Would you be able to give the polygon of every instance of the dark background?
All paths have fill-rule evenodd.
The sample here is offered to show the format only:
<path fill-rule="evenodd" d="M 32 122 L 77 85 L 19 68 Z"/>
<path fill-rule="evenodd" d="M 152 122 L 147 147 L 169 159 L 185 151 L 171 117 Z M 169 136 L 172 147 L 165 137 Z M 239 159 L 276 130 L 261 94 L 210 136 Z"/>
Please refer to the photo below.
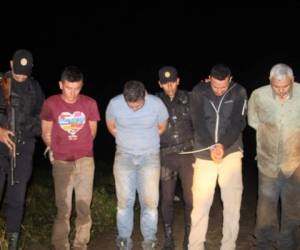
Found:
<path fill-rule="evenodd" d="M 131 79 L 136 79 L 144 82 L 149 92 L 153 93 L 160 90 L 157 84 L 158 70 L 161 66 L 170 65 L 177 67 L 181 80 L 181 87 L 189 90 L 200 80 L 206 78 L 211 67 L 216 63 L 226 63 L 232 68 L 234 80 L 245 86 L 249 96 L 253 89 L 268 83 L 269 70 L 275 64 L 281 62 L 288 64 L 294 69 L 296 80 L 300 78 L 300 50 L 299 27 L 300 6 L 297 1 L 286 1 L 280 4 L 275 2 L 265 2 L 266 6 L 262 6 L 259 2 L 244 2 L 239 5 L 226 2 L 221 5 L 213 1 L 203 7 L 163 2 L 142 7 L 128 3 L 107 7 L 92 6 L 88 3 L 72 4 L 63 8 L 59 6 L 51 6 L 46 3 L 36 6 L 39 10 L 18 9 L 8 18 L 2 18 L 3 25 L 0 46 L 0 73 L 9 69 L 9 61 L 15 49 L 24 48 L 31 50 L 35 58 L 33 74 L 39 81 L 47 97 L 59 92 L 58 83 L 61 72 L 66 65 L 78 65 L 85 75 L 85 85 L 82 92 L 93 97 L 97 100 L 102 118 L 95 143 L 95 155 L 97 160 L 103 161 L 109 165 L 112 163 L 114 151 L 114 140 L 105 127 L 105 109 L 110 98 L 121 93 L 124 82 Z M 255 148 L 255 140 L 253 131 L 247 126 L 244 140 L 247 157 L 253 159 Z M 38 144 L 38 149 L 42 152 L 43 146 L 41 140 Z"/>

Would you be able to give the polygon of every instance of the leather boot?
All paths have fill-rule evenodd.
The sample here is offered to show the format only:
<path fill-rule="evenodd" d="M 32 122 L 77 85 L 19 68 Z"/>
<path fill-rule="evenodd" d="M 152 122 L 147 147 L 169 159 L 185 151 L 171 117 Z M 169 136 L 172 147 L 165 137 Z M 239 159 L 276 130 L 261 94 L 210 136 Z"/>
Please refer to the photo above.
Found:
<path fill-rule="evenodd" d="M 188 250 L 188 246 L 189 236 L 191 228 L 191 225 L 190 224 L 186 224 L 185 226 L 185 230 L 183 244 L 183 250 Z"/>
<path fill-rule="evenodd" d="M 163 246 L 162 250 L 174 250 L 175 248 L 174 242 L 173 235 L 172 225 L 170 224 L 164 224 L 164 230 L 165 234 L 164 243 L 164 248 Z"/>
<path fill-rule="evenodd" d="M 17 250 L 18 246 L 19 232 L 13 232 L 11 233 L 7 233 L 8 245 L 8 250 Z"/>

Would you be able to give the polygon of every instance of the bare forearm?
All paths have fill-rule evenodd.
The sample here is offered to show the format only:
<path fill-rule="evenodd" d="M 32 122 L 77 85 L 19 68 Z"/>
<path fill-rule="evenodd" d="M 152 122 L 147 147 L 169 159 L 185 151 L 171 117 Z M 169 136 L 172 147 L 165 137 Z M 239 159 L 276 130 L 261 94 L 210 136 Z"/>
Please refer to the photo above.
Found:
<path fill-rule="evenodd" d="M 52 131 L 53 122 L 52 121 L 48 121 L 42 120 L 42 124 L 41 122 L 42 128 L 42 138 L 45 144 L 49 147 L 51 147 L 51 143 Z"/>
<path fill-rule="evenodd" d="M 167 119 L 166 121 L 159 124 L 158 127 L 159 135 L 163 134 L 166 130 L 168 122 Z"/>
<path fill-rule="evenodd" d="M 109 132 L 115 137 L 116 136 L 117 130 L 116 128 L 110 128 L 108 127 Z"/>
<path fill-rule="evenodd" d="M 107 128 L 110 133 L 115 137 L 117 132 L 117 128 L 116 124 L 114 120 L 109 120 L 107 121 L 106 122 Z"/>
<path fill-rule="evenodd" d="M 49 134 L 42 134 L 42 138 L 43 140 L 46 145 L 46 146 L 50 147 L 51 143 L 51 135 Z"/>
<path fill-rule="evenodd" d="M 92 136 L 93 139 L 95 139 L 97 132 L 97 121 L 90 121 L 89 124 Z"/>

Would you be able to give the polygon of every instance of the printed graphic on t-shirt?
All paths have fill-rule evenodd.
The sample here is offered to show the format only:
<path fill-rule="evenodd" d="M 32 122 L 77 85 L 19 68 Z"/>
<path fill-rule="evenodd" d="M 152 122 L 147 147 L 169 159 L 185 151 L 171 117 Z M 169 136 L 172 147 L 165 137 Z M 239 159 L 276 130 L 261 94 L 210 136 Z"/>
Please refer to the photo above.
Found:
<path fill-rule="evenodd" d="M 68 112 L 63 112 L 59 115 L 58 120 L 58 122 L 60 126 L 63 130 L 69 134 L 68 137 L 69 140 L 76 140 L 78 139 L 78 135 L 77 137 L 76 133 L 81 130 L 86 122 L 86 118 L 85 114 L 79 111 L 76 111 L 72 113 Z"/>

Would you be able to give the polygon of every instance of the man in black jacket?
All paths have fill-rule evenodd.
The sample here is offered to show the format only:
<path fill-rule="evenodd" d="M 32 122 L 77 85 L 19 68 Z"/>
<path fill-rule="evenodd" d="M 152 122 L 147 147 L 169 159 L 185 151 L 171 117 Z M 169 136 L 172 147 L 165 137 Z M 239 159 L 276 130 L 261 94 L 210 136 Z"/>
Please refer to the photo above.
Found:
<path fill-rule="evenodd" d="M 183 249 L 187 249 L 188 245 L 188 239 L 190 228 L 190 216 L 192 208 L 192 194 L 191 190 L 193 177 L 193 170 L 194 156 L 191 154 L 184 155 L 178 154 L 182 151 L 190 151 L 193 147 L 193 130 L 189 104 L 190 104 L 190 96 L 188 92 L 183 90 L 178 90 L 179 80 L 176 69 L 171 66 L 164 66 L 159 71 L 159 86 L 164 90 L 156 95 L 161 98 L 168 110 L 169 114 L 169 121 L 167 130 L 161 136 L 161 203 L 162 215 L 164 224 L 165 236 L 164 250 L 171 250 L 175 248 L 172 229 L 173 219 L 173 204 L 176 186 L 177 177 L 179 177 L 181 182 L 185 207 L 184 217 L 185 219 L 185 234 L 183 244 Z"/>
<path fill-rule="evenodd" d="M 213 200 L 217 180 L 220 187 L 223 204 L 223 236 L 221 244 L 221 250 L 234 250 L 239 229 L 240 208 L 243 188 L 242 179 L 242 150 L 243 146 L 242 139 L 242 132 L 246 125 L 245 121 L 247 97 L 245 89 L 240 85 L 232 81 L 231 72 L 227 66 L 222 64 L 217 64 L 211 70 L 208 83 L 201 83 L 195 86 L 192 92 L 191 111 L 195 136 L 195 148 L 199 152 L 195 152 L 196 160 L 194 168 L 194 174 L 192 191 L 193 193 L 193 210 L 191 216 L 192 225 L 189 240 L 189 249 L 194 250 L 204 250 L 209 217 L 209 213 Z"/>
<path fill-rule="evenodd" d="M 44 95 L 37 81 L 30 77 L 33 66 L 33 58 L 31 53 L 26 50 L 17 50 L 14 54 L 11 63 L 11 71 L 6 73 L 1 81 L 0 92 L 0 188 L 0 196 L 4 188 L 4 184 L 7 183 L 5 196 L 6 214 L 6 231 L 8 238 L 8 250 L 16 250 L 18 241 L 20 228 L 22 220 L 27 186 L 32 170 L 32 161 L 35 145 L 35 137 L 40 135 L 41 129 L 39 115 L 44 99 Z M 15 158 L 15 164 L 11 165 L 10 161 Z"/>

